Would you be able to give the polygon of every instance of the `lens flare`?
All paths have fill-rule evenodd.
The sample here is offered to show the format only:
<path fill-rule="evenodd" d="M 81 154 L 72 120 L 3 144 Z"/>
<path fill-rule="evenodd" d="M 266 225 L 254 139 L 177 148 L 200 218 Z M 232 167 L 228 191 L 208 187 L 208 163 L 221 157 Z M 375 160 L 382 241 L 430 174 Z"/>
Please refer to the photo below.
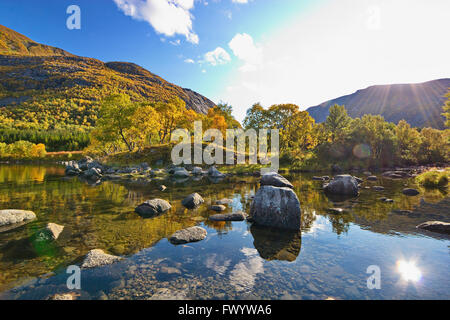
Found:
<path fill-rule="evenodd" d="M 353 153 L 356 157 L 361 159 L 370 157 L 371 155 L 371 150 L 369 146 L 365 144 L 357 144 L 353 149 Z"/>
<path fill-rule="evenodd" d="M 398 271 L 401 275 L 404 280 L 409 281 L 416 282 L 420 280 L 422 276 L 422 274 L 420 270 L 416 265 L 414 262 L 410 261 L 401 260 L 397 262 L 397 269 Z"/>

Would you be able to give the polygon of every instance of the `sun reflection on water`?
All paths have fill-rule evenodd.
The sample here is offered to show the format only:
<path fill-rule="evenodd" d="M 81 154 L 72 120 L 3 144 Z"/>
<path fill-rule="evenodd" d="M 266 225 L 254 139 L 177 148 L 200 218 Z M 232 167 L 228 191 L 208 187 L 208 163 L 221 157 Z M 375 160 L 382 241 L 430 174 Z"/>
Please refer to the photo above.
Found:
<path fill-rule="evenodd" d="M 404 280 L 408 281 L 417 282 L 421 279 L 422 275 L 422 274 L 419 268 L 417 267 L 415 262 L 411 261 L 400 260 L 398 261 L 397 262 L 397 269 L 398 271 L 401 275 Z"/>

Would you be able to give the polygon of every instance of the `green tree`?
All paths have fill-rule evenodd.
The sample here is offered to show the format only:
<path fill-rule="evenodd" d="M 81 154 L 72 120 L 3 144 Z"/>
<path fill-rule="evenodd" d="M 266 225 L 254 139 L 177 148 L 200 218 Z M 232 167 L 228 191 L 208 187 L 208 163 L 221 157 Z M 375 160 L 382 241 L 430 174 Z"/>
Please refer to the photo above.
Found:
<path fill-rule="evenodd" d="M 443 114 L 446 118 L 446 123 L 445 123 L 447 127 L 450 127 L 450 91 L 448 92 L 446 96 L 448 98 L 443 107 L 444 112 Z"/>
<path fill-rule="evenodd" d="M 350 126 L 352 119 L 348 115 L 345 106 L 341 106 L 336 104 L 334 106 L 330 107 L 328 116 L 324 124 L 326 130 L 330 136 L 332 142 L 341 142 L 349 132 Z"/>

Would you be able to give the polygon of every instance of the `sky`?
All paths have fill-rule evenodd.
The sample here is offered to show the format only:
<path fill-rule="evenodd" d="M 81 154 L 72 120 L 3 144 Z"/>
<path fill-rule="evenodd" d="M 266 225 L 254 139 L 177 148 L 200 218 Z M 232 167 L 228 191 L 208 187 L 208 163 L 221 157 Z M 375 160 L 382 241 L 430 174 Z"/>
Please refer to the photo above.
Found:
<path fill-rule="evenodd" d="M 236 118 L 242 121 L 248 108 L 258 101 L 265 107 L 281 103 L 294 103 L 304 109 L 372 85 L 399 83 L 414 83 L 450 77 L 450 43 L 448 39 L 450 32 L 450 0 L 159 0 L 1 0 L 0 5 L 0 23 L 21 33 L 38 42 L 58 47 L 78 55 L 96 58 L 103 61 L 122 61 L 133 62 L 177 85 L 197 91 L 217 103 L 222 102 L 231 104 Z M 66 21 L 74 12 L 66 13 L 70 4 L 80 7 L 80 29 L 69 29 Z"/>

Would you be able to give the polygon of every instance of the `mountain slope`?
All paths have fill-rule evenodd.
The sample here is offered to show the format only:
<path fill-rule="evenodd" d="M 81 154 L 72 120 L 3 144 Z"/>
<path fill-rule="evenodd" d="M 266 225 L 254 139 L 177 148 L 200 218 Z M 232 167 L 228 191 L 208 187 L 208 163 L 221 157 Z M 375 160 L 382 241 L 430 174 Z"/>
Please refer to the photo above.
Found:
<path fill-rule="evenodd" d="M 306 109 L 312 117 L 318 122 L 324 122 L 328 115 L 329 107 L 335 104 L 344 105 L 351 117 L 360 117 L 366 114 L 381 115 L 388 121 L 396 123 L 403 119 L 413 126 L 420 127 L 432 127 L 442 129 L 444 128 L 444 118 L 441 114 L 443 105 L 446 100 L 445 96 L 450 86 L 450 79 L 446 78 L 417 84 L 404 84 L 382 85 L 372 86 L 349 95 L 343 96 L 323 103 L 317 106 Z"/>
<path fill-rule="evenodd" d="M 0 115 L 8 120 L 12 120 L 24 126 L 44 128 L 75 126 L 94 126 L 98 115 L 99 102 L 103 97 L 114 92 L 123 92 L 128 94 L 136 101 L 148 100 L 153 101 L 168 101 L 172 98 L 178 97 L 186 102 L 186 107 L 200 113 L 207 113 L 208 109 L 215 105 L 211 100 L 191 90 L 182 88 L 173 84 L 135 64 L 123 62 L 111 62 L 105 63 L 95 59 L 76 56 L 57 48 L 39 44 L 8 28 L 0 26 Z"/>

